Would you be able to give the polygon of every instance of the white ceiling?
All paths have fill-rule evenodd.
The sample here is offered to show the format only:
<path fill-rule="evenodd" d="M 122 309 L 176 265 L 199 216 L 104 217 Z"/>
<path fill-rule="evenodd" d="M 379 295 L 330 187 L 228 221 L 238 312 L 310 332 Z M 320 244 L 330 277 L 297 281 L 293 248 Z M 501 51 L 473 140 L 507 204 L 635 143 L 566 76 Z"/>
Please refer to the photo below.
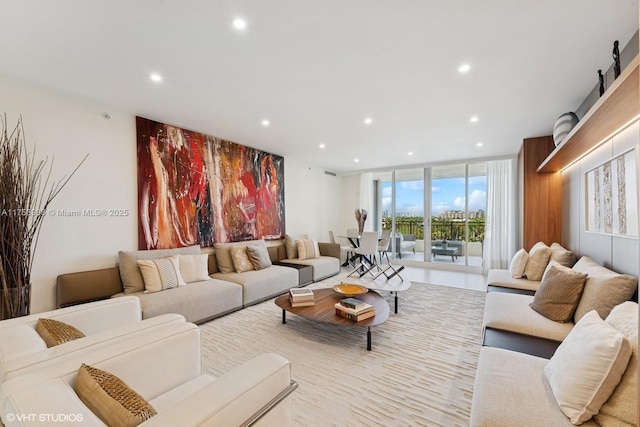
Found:
<path fill-rule="evenodd" d="M 576 109 L 597 82 L 597 70 L 610 67 L 613 40 L 625 46 L 638 28 L 638 0 L 540 0 L 532 1 L 496 0 L 266 0 L 109 0 L 0 0 L 0 73 L 19 78 L 105 104 L 105 111 L 115 108 L 307 162 L 339 172 L 516 154 L 523 138 L 550 134 L 557 115 Z M 235 17 L 245 18 L 248 29 L 240 34 L 231 24 Z M 456 69 L 463 63 L 470 63 L 472 70 L 463 76 Z M 148 76 L 157 71 L 165 81 L 153 84 Z M 372 125 L 364 125 L 365 116 L 374 119 Z M 476 114 L 480 121 L 472 124 L 468 119 Z M 269 128 L 261 125 L 263 119 L 271 120 Z"/>

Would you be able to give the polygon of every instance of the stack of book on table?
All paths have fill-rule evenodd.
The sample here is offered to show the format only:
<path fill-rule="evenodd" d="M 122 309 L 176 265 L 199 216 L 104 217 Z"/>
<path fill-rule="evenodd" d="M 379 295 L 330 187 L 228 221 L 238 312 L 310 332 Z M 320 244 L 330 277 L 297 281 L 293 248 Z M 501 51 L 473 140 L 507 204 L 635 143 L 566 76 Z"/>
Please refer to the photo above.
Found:
<path fill-rule="evenodd" d="M 303 288 L 295 288 L 289 290 L 289 300 L 292 307 L 313 306 L 315 303 L 314 299 L 314 295 L 311 289 Z"/>
<path fill-rule="evenodd" d="M 355 298 L 346 298 L 335 304 L 335 308 L 336 314 L 345 318 L 355 321 L 361 321 L 375 316 L 375 310 L 373 306 L 365 302 Z"/>

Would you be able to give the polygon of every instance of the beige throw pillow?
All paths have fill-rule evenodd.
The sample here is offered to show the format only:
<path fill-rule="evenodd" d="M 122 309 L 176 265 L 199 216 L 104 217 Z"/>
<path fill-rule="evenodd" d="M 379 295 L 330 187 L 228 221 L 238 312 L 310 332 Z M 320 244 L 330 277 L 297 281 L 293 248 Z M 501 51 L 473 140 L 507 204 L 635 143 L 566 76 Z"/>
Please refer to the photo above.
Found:
<path fill-rule="evenodd" d="M 181 274 L 178 255 L 174 255 L 170 257 L 148 260 L 139 260 L 137 261 L 144 280 L 145 289 L 145 293 L 150 293 L 173 288 L 180 286 L 186 286 Z"/>
<path fill-rule="evenodd" d="M 562 343 L 544 368 L 544 374 L 563 413 L 576 425 L 580 424 L 588 420 L 599 411 L 604 402 L 609 399 L 627 367 L 631 353 L 630 343 L 621 333 L 601 319 L 596 311 L 590 311 L 580 320 Z"/>
<path fill-rule="evenodd" d="M 157 414 L 156 409 L 119 378 L 111 373 L 89 366 L 83 363 L 78 371 L 74 387 L 75 392 L 86 406 L 107 425 L 112 427 L 137 426 Z"/>
<path fill-rule="evenodd" d="M 602 319 L 606 318 L 614 307 L 630 299 L 636 291 L 637 285 L 637 278 L 633 276 L 614 272 L 598 264 L 589 257 L 584 256 L 573 266 L 573 270 L 588 274 L 583 294 L 576 310 L 573 321 L 577 322 L 588 312 L 595 309 Z"/>
<path fill-rule="evenodd" d="M 240 273 L 252 270 L 255 268 L 249 259 L 246 246 L 233 246 L 229 248 L 234 267 L 236 272 Z"/>
<path fill-rule="evenodd" d="M 624 335 L 631 345 L 632 353 L 630 360 L 621 380 L 611 396 L 603 405 L 595 418 L 599 425 L 607 426 L 621 424 L 620 421 L 629 425 L 636 425 L 638 418 L 638 407 L 637 403 L 638 389 L 637 385 L 638 375 L 638 304 L 630 300 L 615 307 L 605 321 Z"/>
<path fill-rule="evenodd" d="M 523 277 L 528 258 L 528 253 L 522 248 L 515 253 L 510 263 L 509 268 L 510 273 L 513 278 L 521 278 Z"/>
<path fill-rule="evenodd" d="M 184 282 L 186 283 L 190 283 L 207 280 L 209 279 L 208 266 L 208 259 L 209 255 L 205 253 L 206 254 L 192 255 L 179 255 L 179 265 L 181 274 Z"/>
<path fill-rule="evenodd" d="M 571 268 L 576 263 L 576 259 L 575 254 L 571 251 L 566 249 L 559 244 L 554 242 L 550 247 L 551 251 L 550 261 L 555 261 L 564 266 Z"/>
<path fill-rule="evenodd" d="M 320 254 L 317 240 L 307 239 L 302 240 L 296 240 L 296 244 L 298 253 L 298 258 L 301 260 L 319 258 Z"/>
<path fill-rule="evenodd" d="M 57 320 L 45 318 L 39 318 L 35 328 L 36 331 L 45 342 L 48 348 L 84 337 L 86 336 L 79 330 L 73 326 Z"/>
<path fill-rule="evenodd" d="M 529 252 L 524 274 L 528 280 L 532 280 L 537 281 L 541 280 L 550 258 L 551 250 L 544 242 L 538 242 L 533 246 Z"/>
<path fill-rule="evenodd" d="M 230 250 L 231 244 L 215 243 L 214 247 L 218 268 L 221 273 L 231 273 L 235 271 L 235 268 L 231 257 Z"/>
<path fill-rule="evenodd" d="M 246 247 L 249 259 L 253 266 L 255 270 L 260 270 L 271 266 L 272 264 L 267 248 L 263 245 L 251 245 L 251 244 Z"/>
<path fill-rule="evenodd" d="M 574 313 L 583 291 L 587 275 L 574 271 L 555 262 L 551 262 L 548 268 L 546 269 L 540 285 L 534 296 L 534 298 L 530 305 L 533 310 L 552 320 L 565 323 L 572 320 Z"/>
<path fill-rule="evenodd" d="M 285 243 L 286 253 L 287 259 L 294 259 L 298 258 L 298 252 L 296 240 L 295 238 L 288 234 L 286 234 L 285 237 Z"/>

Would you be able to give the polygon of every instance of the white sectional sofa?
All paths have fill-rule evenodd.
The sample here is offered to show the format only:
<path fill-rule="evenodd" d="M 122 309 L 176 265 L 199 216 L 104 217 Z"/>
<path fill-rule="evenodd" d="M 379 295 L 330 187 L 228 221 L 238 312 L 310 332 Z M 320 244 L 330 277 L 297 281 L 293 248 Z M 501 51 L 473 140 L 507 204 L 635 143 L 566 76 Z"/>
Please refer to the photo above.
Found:
<path fill-rule="evenodd" d="M 480 353 L 474 388 L 470 427 L 504 427 L 538 425 L 548 427 L 566 427 L 575 425 L 564 411 L 571 413 L 576 411 L 576 404 L 569 405 L 565 402 L 566 396 L 559 392 L 557 386 L 552 387 L 545 374 L 545 368 L 551 363 L 548 359 L 501 348 L 483 347 Z M 637 426 L 638 303 L 633 302 L 625 302 L 614 309 L 605 321 L 625 336 L 632 348 L 632 354 L 617 386 L 601 407 L 597 406 L 596 415 L 581 424 L 583 426 Z M 591 371 L 600 371 L 592 362 L 587 372 L 579 369 L 584 366 L 582 356 L 587 356 L 595 351 L 592 347 L 578 348 L 567 348 L 575 345 L 577 341 L 573 341 L 564 349 L 566 355 L 572 355 L 564 371 L 569 378 L 580 379 Z M 581 390 L 579 385 L 572 387 L 569 394 L 592 396 L 596 393 L 582 385 L 587 389 Z M 576 366 L 576 372 L 571 372 L 572 366 Z"/>
<path fill-rule="evenodd" d="M 338 274 L 340 270 L 338 244 L 319 243 L 320 256 L 311 260 L 286 259 L 284 242 L 267 245 L 264 239 L 234 243 L 216 244 L 214 252 L 205 252 L 198 246 L 165 250 L 119 251 L 119 267 L 59 275 L 57 282 L 57 303 L 59 307 L 112 297 L 133 296 L 139 297 L 143 319 L 169 313 L 182 314 L 189 322 L 201 323 L 283 293 L 300 285 L 298 269 L 287 267 L 286 263 L 311 266 L 314 280 Z M 138 260 L 156 260 L 176 255 L 188 257 L 206 257 L 205 271 L 200 274 L 199 279 L 177 287 L 156 292 L 148 292 L 138 265 Z M 264 246 L 271 263 L 286 261 L 283 265 L 273 265 L 257 270 L 236 272 L 227 254 L 231 247 L 243 247 L 249 245 Z"/>
<path fill-rule="evenodd" d="M 288 396 L 296 387 L 290 376 L 290 366 L 287 360 L 275 354 L 265 354 L 241 365 L 218 379 L 202 372 L 200 334 L 197 325 L 183 322 L 155 329 L 142 336 L 122 339 L 108 347 L 93 351 L 71 352 L 56 363 L 40 367 L 2 384 L 0 402 L 2 421 L 7 427 L 44 425 L 38 414 L 71 414 L 75 419 L 59 425 L 76 425 L 78 420 L 82 426 L 103 426 L 107 423 L 95 414 L 101 412 L 95 408 L 91 411 L 86 395 L 81 399 L 74 388 L 80 366 L 85 364 L 117 376 L 154 408 L 157 414 L 141 424 L 145 426 L 237 426 L 256 421 L 255 425 L 287 426 L 291 424 L 291 410 Z"/>
<path fill-rule="evenodd" d="M 119 299 L 99 301 L 72 307 L 6 320 L 0 322 L 0 383 L 47 364 L 54 364 L 70 353 L 103 348 L 124 337 L 133 337 L 146 334 L 153 329 L 176 323 L 184 323 L 184 317 L 176 314 L 167 314 L 153 319 L 142 321 L 139 299 L 134 297 L 128 297 Z M 85 337 L 51 347 L 48 346 L 35 329 L 39 318 L 53 319 L 75 327 L 83 333 Z"/>
<path fill-rule="evenodd" d="M 555 260 L 552 253 L 544 262 L 542 280 L 535 280 L 535 286 L 525 283 L 534 281 L 523 278 L 513 278 L 509 270 L 501 270 L 489 276 L 483 323 L 483 341 L 475 381 L 470 426 L 475 427 L 503 427 L 519 425 L 568 426 L 575 425 L 569 417 L 578 405 L 567 403 L 567 396 L 608 396 L 601 408 L 595 398 L 581 414 L 585 418 L 581 425 L 591 426 L 602 425 L 629 426 L 637 423 L 637 368 L 638 330 L 637 277 L 608 270 L 585 255 L 573 264 L 572 255 L 558 244 L 554 244 Z M 597 338 L 591 347 L 580 348 L 583 343 L 589 342 L 590 331 L 582 325 L 595 320 L 600 323 L 604 320 L 628 340 L 633 350 L 628 365 L 622 366 L 623 376 L 613 393 L 594 392 L 582 383 L 582 379 L 594 373 L 608 373 L 609 365 L 599 366 L 591 360 L 586 364 L 582 363 L 585 358 L 607 348 Z M 562 392 L 558 379 L 568 382 L 578 379 L 568 392 Z M 562 307 L 565 318 L 553 320 L 557 307 Z M 610 379 L 595 382 L 599 384 L 618 384 L 614 374 Z M 556 366 L 559 360 L 564 360 L 561 371 L 563 375 L 558 376 Z M 566 295 L 559 298 L 555 291 L 573 289 Z M 581 366 L 590 366 L 581 371 L 571 372 Z M 546 302 L 547 306 L 543 309 L 538 305 Z M 574 285 L 581 280 L 582 288 Z"/>

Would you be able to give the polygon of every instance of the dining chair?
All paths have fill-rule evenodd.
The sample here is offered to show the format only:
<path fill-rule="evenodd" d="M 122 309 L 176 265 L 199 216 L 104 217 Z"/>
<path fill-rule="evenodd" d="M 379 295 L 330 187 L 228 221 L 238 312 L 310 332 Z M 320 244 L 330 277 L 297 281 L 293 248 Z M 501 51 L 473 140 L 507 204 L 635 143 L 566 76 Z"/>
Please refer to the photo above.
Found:
<path fill-rule="evenodd" d="M 346 253 L 346 260 L 344 264 L 341 265 L 346 266 L 351 262 L 349 262 L 352 256 L 352 252 L 354 251 L 354 247 L 350 245 L 344 245 L 340 244 L 340 248 L 341 256 L 342 258 L 342 253 Z M 330 242 L 333 243 L 339 243 L 336 239 L 336 237 L 334 231 L 330 230 L 329 233 Z"/>
<path fill-rule="evenodd" d="M 363 232 L 361 236 L 360 246 L 353 251 L 359 259 L 359 263 L 347 277 L 349 277 L 353 274 L 358 273 L 360 278 L 361 277 L 368 273 L 375 277 L 374 273 L 371 271 L 375 268 L 380 269 L 377 263 L 378 232 Z"/>
<path fill-rule="evenodd" d="M 387 258 L 387 261 L 389 261 L 388 254 L 389 246 L 390 242 L 391 230 L 382 230 L 380 239 L 377 246 L 378 254 L 380 259 L 380 263 L 382 263 L 382 259 L 383 255 Z"/>

